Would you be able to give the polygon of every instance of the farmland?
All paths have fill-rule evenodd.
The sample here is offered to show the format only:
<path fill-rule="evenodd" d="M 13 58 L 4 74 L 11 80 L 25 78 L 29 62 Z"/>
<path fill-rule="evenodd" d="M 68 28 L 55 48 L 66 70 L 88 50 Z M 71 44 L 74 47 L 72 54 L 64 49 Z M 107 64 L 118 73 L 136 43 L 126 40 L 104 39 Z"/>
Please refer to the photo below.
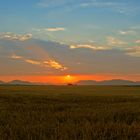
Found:
<path fill-rule="evenodd" d="M 0 86 L 0 139 L 3 140 L 129 140 L 140 140 L 140 86 L 10 86 L 6 85 L 4 86 Z"/>

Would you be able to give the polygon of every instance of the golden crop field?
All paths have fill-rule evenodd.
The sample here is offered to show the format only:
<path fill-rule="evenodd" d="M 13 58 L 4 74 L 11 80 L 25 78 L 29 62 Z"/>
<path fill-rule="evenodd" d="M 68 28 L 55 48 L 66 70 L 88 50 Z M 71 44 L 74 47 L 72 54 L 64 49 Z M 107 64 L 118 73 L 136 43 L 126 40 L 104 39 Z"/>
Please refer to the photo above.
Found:
<path fill-rule="evenodd" d="M 10 86 L 0 86 L 0 140 L 139 140 L 140 138 L 140 86 Z"/>

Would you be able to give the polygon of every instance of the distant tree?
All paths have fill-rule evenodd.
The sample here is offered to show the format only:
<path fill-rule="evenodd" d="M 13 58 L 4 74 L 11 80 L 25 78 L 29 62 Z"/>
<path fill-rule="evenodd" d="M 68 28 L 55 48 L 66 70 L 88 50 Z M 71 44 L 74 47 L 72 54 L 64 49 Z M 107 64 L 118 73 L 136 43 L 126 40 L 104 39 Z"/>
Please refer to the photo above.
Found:
<path fill-rule="evenodd" d="M 74 84 L 70 83 L 66 84 L 69 86 L 74 86 Z"/>

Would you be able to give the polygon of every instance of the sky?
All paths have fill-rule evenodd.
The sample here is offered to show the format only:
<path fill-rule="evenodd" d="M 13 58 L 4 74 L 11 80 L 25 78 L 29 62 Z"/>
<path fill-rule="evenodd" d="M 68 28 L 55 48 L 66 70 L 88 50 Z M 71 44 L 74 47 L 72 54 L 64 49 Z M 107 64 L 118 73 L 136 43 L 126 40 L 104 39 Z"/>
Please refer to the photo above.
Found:
<path fill-rule="evenodd" d="M 60 83 L 74 82 L 80 80 L 97 80 L 120 79 L 126 79 L 136 81 L 140 81 L 140 0 L 27 0 L 29 1 L 21 0 L 0 0 L 0 80 L 7 81 L 15 79 L 25 80 L 37 82 Z"/>

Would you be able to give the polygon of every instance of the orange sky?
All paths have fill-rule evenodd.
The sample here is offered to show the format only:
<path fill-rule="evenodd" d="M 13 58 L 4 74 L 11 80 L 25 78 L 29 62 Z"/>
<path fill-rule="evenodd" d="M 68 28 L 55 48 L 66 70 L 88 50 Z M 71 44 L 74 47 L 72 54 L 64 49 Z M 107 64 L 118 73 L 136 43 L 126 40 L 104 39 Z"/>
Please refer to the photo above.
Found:
<path fill-rule="evenodd" d="M 50 76 L 51 75 L 47 76 L 0 76 L 0 80 L 6 81 L 7 82 L 13 80 L 21 80 L 33 82 L 49 83 L 52 84 L 61 84 L 72 83 L 76 82 L 80 80 L 95 80 L 99 81 L 103 80 L 120 79 L 131 80 L 136 81 L 140 81 L 140 76 L 138 75 L 124 75 L 102 74 L 96 74 L 94 75 L 66 75 Z"/>

